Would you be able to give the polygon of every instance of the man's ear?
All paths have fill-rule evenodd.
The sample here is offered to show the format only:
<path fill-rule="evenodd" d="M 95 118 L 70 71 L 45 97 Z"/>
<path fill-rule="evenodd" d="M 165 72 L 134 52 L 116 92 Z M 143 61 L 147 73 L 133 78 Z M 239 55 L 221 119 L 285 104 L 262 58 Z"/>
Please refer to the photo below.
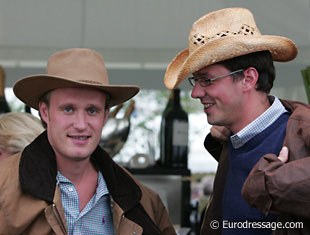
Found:
<path fill-rule="evenodd" d="M 44 102 L 40 102 L 39 105 L 39 111 L 41 119 L 46 123 L 48 123 L 48 107 L 46 103 Z"/>
<path fill-rule="evenodd" d="M 259 75 L 257 70 L 253 67 L 248 67 L 244 72 L 244 77 L 242 81 L 242 87 L 247 90 L 250 89 L 254 88 L 255 89 L 258 78 Z"/>

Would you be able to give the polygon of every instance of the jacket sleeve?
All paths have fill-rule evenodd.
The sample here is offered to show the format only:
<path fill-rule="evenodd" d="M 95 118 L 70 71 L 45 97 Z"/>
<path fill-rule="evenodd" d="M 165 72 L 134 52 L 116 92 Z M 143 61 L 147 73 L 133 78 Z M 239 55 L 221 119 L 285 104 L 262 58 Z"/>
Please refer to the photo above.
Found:
<path fill-rule="evenodd" d="M 250 173 L 245 182 L 241 193 L 251 206 L 255 207 L 265 213 L 271 212 L 286 213 L 309 219 L 310 217 L 310 173 L 309 175 L 310 158 L 308 157 L 292 161 L 287 163 L 283 163 L 278 159 L 276 155 L 271 154 L 267 154 L 259 160 Z"/>
<path fill-rule="evenodd" d="M 219 141 L 212 137 L 211 133 L 209 133 L 206 137 L 204 141 L 204 146 L 206 149 L 216 161 L 219 161 L 220 156 L 223 148 L 223 144 Z"/>

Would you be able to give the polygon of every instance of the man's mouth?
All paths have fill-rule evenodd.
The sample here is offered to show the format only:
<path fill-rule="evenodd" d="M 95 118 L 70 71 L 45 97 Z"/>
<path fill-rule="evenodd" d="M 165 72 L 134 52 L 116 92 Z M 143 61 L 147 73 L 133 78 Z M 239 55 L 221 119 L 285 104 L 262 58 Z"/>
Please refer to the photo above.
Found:
<path fill-rule="evenodd" d="M 207 104 L 203 104 L 205 110 L 206 109 L 207 109 L 214 105 L 213 103 L 205 103 Z"/>
<path fill-rule="evenodd" d="M 87 136 L 78 136 L 68 135 L 70 138 L 78 140 L 85 140 L 91 137 Z"/>

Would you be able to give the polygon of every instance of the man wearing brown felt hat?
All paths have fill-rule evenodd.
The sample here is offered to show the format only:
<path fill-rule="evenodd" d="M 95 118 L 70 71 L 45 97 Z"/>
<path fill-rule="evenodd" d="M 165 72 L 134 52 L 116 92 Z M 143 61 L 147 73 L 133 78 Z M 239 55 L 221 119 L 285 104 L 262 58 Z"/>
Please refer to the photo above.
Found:
<path fill-rule="evenodd" d="M 283 100 L 270 94 L 275 77 L 274 61 L 283 62 L 293 60 L 297 54 L 297 48 L 293 41 L 285 37 L 261 34 L 250 11 L 244 8 L 226 8 L 209 13 L 197 20 L 193 25 L 188 37 L 188 48 L 180 52 L 169 64 L 165 73 L 164 82 L 167 88 L 174 89 L 187 78 L 192 87 L 191 96 L 201 102 L 209 124 L 213 125 L 210 133 L 205 140 L 205 147 L 218 162 L 218 167 L 215 178 L 213 192 L 202 219 L 201 234 L 207 235 L 216 234 L 234 234 L 238 235 L 249 234 L 306 234 L 310 232 L 309 226 L 310 220 L 310 176 L 309 172 L 310 160 L 310 112 L 309 105 L 299 102 Z M 288 227 L 286 222 L 298 222 Z"/>
<path fill-rule="evenodd" d="M 0 171 L 0 234 L 147 234 L 175 234 L 174 230 L 165 207 L 157 194 L 141 184 L 127 171 L 115 163 L 112 159 L 99 145 L 102 129 L 108 117 L 110 107 L 120 104 L 130 99 L 139 92 L 139 87 L 130 85 L 110 85 L 103 58 L 99 53 L 93 50 L 84 48 L 73 48 L 57 52 L 49 58 L 47 66 L 47 73 L 29 76 L 18 81 L 13 88 L 15 95 L 28 106 L 37 109 L 46 128 L 44 132 L 21 152 L 1 162 Z"/>

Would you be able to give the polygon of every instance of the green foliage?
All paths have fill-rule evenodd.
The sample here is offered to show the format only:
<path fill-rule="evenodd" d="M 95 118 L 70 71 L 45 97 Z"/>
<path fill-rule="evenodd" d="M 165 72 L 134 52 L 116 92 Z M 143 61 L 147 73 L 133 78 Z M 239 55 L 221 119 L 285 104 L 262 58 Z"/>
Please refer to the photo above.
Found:
<path fill-rule="evenodd" d="M 307 96 L 308 102 L 309 104 L 310 102 L 310 67 L 309 65 L 306 69 L 302 70 L 301 71 L 301 75 L 302 73 L 304 83 Z"/>

